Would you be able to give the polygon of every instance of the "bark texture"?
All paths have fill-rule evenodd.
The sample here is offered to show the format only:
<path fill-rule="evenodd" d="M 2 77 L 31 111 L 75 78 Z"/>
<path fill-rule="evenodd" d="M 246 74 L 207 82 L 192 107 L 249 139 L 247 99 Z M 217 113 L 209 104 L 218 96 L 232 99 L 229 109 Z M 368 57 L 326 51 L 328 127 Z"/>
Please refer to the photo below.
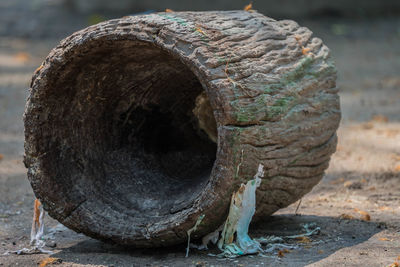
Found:
<path fill-rule="evenodd" d="M 187 237 L 186 233 L 201 215 L 206 215 L 192 238 L 200 237 L 214 230 L 222 224 L 226 217 L 232 192 L 255 174 L 259 163 L 265 165 L 265 176 L 257 192 L 256 221 L 294 202 L 308 192 L 320 181 L 336 147 L 336 132 L 340 118 L 339 100 L 335 83 L 336 71 L 327 47 L 307 29 L 292 21 L 277 21 L 255 12 L 237 11 L 220 11 L 215 12 L 193 12 L 159 13 L 112 20 L 89 27 L 66 38 L 53 50 L 34 74 L 24 117 L 25 127 L 25 162 L 34 192 L 50 215 L 71 229 L 102 240 L 141 247 L 162 246 L 183 242 Z M 216 122 L 210 118 L 210 106 Z"/>

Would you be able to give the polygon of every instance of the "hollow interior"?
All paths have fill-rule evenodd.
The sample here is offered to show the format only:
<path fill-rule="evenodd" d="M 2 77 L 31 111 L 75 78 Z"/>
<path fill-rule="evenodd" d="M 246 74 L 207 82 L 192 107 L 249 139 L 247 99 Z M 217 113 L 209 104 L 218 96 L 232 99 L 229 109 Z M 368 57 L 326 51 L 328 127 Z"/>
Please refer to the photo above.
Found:
<path fill-rule="evenodd" d="M 93 198 L 115 209 L 123 209 L 125 214 L 131 213 L 136 218 L 144 218 L 145 221 L 176 213 L 190 207 L 205 187 L 209 179 L 216 155 L 217 145 L 210 135 L 216 136 L 216 127 L 208 99 L 199 101 L 199 96 L 204 95 L 202 86 L 197 78 L 182 62 L 158 48 L 142 42 L 131 41 L 93 42 L 76 50 L 55 84 L 56 92 L 49 96 L 48 104 L 54 101 L 53 124 L 54 129 L 53 146 L 59 149 L 57 165 L 58 179 L 68 179 L 72 187 L 86 198 Z M 203 110 L 204 119 L 212 130 L 207 130 L 203 127 L 196 110 Z M 203 103 L 201 107 L 196 107 L 196 103 Z"/>

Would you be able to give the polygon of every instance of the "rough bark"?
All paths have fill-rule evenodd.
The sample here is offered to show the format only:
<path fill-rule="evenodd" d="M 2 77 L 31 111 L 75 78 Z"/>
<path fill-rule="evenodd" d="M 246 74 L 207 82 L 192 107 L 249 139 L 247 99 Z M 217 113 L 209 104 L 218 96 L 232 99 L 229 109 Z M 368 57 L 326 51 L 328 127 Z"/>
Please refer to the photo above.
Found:
<path fill-rule="evenodd" d="M 222 224 L 226 216 L 232 192 L 255 174 L 259 163 L 265 165 L 265 176 L 257 193 L 256 221 L 294 202 L 311 190 L 322 177 L 336 146 L 336 132 L 340 118 L 339 100 L 335 83 L 336 71 L 327 47 L 307 29 L 292 21 L 277 21 L 254 12 L 238 11 L 194 12 L 160 13 L 112 20 L 89 27 L 73 34 L 61 42 L 49 55 L 33 77 L 25 114 L 25 163 L 28 168 L 28 177 L 35 193 L 51 216 L 72 229 L 98 239 L 142 247 L 171 245 L 186 240 L 186 231 L 192 227 L 200 215 L 206 215 L 192 238 L 200 237 L 212 231 Z M 210 115 L 206 107 L 211 105 L 217 126 L 206 125 Z M 213 143 L 212 132 L 216 128 L 218 132 L 217 144 Z M 204 91 L 209 100 L 198 98 Z M 199 108 L 196 103 L 206 103 Z"/>

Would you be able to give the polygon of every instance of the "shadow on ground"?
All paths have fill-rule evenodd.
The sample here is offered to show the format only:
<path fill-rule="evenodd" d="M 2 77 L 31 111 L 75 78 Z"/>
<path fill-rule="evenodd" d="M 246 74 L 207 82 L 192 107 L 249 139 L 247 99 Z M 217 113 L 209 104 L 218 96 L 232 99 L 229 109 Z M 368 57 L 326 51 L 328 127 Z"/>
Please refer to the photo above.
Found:
<path fill-rule="evenodd" d="M 320 234 L 311 237 L 311 242 L 296 240 L 290 243 L 298 247 L 281 257 L 277 256 L 277 251 L 264 257 L 257 255 L 228 259 L 208 255 L 209 253 L 216 254 L 220 252 L 214 247 L 207 251 L 199 251 L 191 249 L 189 257 L 185 259 L 185 245 L 174 246 L 165 248 L 143 249 L 128 248 L 105 243 L 92 239 L 86 239 L 51 256 L 61 259 L 63 263 L 97 265 L 109 264 L 107 266 L 228 266 L 258 266 L 263 265 L 304 266 L 321 260 L 343 248 L 354 246 L 367 240 L 375 234 L 383 230 L 385 226 L 377 223 L 358 220 L 345 220 L 340 218 L 306 215 L 279 215 L 270 217 L 265 221 L 259 222 L 252 226 L 251 234 L 254 238 L 271 235 L 282 236 L 294 235 L 303 233 L 303 223 L 316 223 L 321 229 Z"/>

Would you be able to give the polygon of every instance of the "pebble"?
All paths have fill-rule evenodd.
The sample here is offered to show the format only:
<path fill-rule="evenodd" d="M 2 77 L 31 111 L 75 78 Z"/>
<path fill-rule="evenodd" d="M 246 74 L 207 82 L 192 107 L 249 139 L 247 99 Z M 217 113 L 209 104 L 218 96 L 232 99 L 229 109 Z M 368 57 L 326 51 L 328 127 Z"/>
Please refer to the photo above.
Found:
<path fill-rule="evenodd" d="M 56 242 L 52 241 L 48 241 L 50 242 L 46 242 L 46 246 L 51 248 L 55 248 L 57 246 Z"/>

